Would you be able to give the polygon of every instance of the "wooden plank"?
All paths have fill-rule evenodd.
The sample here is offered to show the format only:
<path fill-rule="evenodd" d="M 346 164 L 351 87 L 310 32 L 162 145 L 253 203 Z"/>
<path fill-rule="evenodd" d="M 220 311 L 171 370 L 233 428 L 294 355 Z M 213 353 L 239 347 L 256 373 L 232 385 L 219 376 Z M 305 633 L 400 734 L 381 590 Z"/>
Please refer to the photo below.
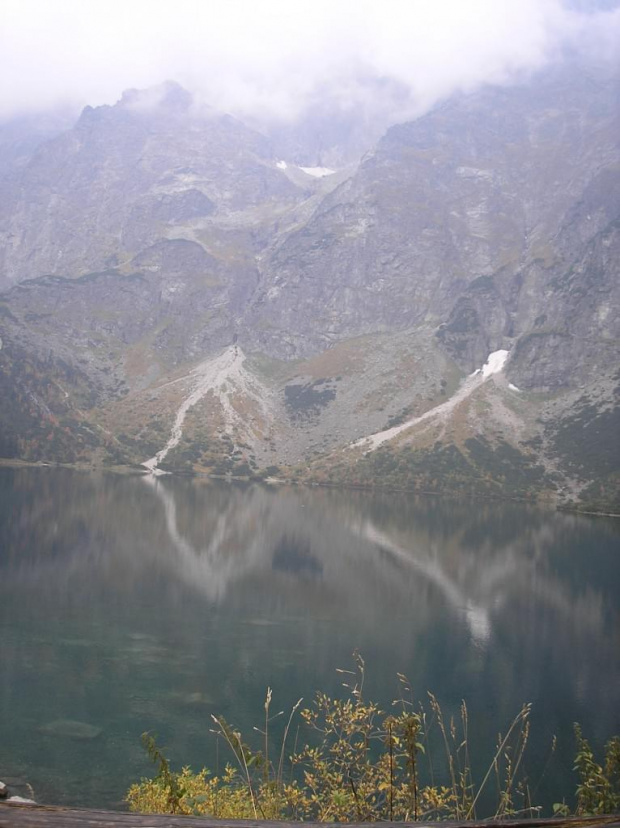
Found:
<path fill-rule="evenodd" d="M 109 811 L 75 809 L 49 806 L 0 803 L 0 828 L 301 828 L 344 828 L 344 823 L 298 823 L 243 820 L 218 820 L 211 818 L 168 815 L 148 815 Z M 620 828 L 620 815 L 592 817 L 576 817 L 556 819 L 512 820 L 477 822 L 440 822 L 394 823 L 402 828 L 587 828 Z M 348 823 L 348 828 L 368 828 L 372 825 L 385 825 L 385 823 Z"/>

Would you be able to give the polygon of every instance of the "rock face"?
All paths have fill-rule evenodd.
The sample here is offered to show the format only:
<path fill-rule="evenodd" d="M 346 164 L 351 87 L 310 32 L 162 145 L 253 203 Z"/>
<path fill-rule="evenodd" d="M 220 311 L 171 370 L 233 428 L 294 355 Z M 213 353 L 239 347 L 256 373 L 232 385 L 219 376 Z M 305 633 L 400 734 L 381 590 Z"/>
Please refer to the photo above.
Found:
<path fill-rule="evenodd" d="M 197 109 L 188 94 L 175 84 L 126 94 L 115 107 L 87 108 L 72 129 L 42 144 L 3 181 L 0 203 L 0 385 L 6 404 L 0 414 L 0 454 L 35 459 L 141 462 L 161 450 L 186 399 L 182 437 L 165 459 L 169 467 L 243 473 L 306 461 L 312 479 L 457 490 L 468 482 L 481 490 L 605 504 L 616 503 L 618 466 L 612 446 L 618 408 L 620 321 L 620 112 L 617 74 L 605 69 L 568 64 L 550 69 L 520 86 L 487 89 L 447 101 L 421 118 L 391 128 L 357 165 L 317 179 L 297 166 L 315 151 L 302 145 L 306 126 L 265 137 L 226 115 Z M 510 352 L 504 371 L 467 386 L 461 382 L 499 349 Z M 407 424 L 365 457 L 347 446 L 371 434 Z M 355 140 L 338 153 L 335 124 L 329 158 L 350 157 Z M 220 372 L 219 353 L 239 348 L 221 363 L 237 367 Z M 576 450 L 581 435 L 590 449 Z"/>
<path fill-rule="evenodd" d="M 503 341 L 532 329 L 554 285 L 547 285 L 574 266 L 587 245 L 619 215 L 618 160 L 619 114 L 616 85 L 611 81 L 598 81 L 576 74 L 542 77 L 536 87 L 492 89 L 448 103 L 413 123 L 392 127 L 352 178 L 324 199 L 311 220 L 280 243 L 263 269 L 263 284 L 256 300 L 254 329 L 263 330 L 265 317 L 278 320 L 287 341 L 293 331 L 298 339 L 297 350 L 318 349 L 330 336 L 338 338 L 370 331 L 405 328 L 427 321 L 442 324 L 443 342 L 466 369 L 472 370 Z M 258 338 L 258 345 L 278 350 L 277 330 Z M 583 326 L 591 329 L 591 319 L 584 319 Z"/>
<path fill-rule="evenodd" d="M 270 163 L 269 141 L 228 116 L 213 112 L 193 113 L 191 97 L 177 85 L 169 83 L 144 93 L 130 91 L 113 107 L 86 108 L 74 128 L 39 147 L 17 181 L 8 182 L 2 201 L 2 272 L 4 285 L 44 275 L 80 275 L 129 264 L 136 253 L 141 252 L 162 238 L 173 237 L 179 223 L 202 231 L 204 221 L 218 209 L 223 217 L 254 210 L 260 223 L 260 210 L 281 209 L 293 201 L 300 191 Z"/>

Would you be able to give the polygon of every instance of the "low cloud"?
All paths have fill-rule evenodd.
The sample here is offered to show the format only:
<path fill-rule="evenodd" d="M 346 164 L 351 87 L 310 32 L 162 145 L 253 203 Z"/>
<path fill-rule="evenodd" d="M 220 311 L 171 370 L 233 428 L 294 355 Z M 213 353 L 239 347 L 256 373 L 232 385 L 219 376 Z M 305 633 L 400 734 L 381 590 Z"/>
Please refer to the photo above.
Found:
<path fill-rule="evenodd" d="M 146 88 L 171 77 L 190 89 L 199 100 L 226 111 L 252 118 L 290 120 L 325 95 L 344 109 L 355 106 L 384 110 L 396 107 L 414 114 L 456 90 L 470 90 L 484 83 L 505 83 L 561 58 L 567 51 L 584 50 L 613 60 L 620 41 L 620 10 L 615 0 L 378 0 L 226 0 L 108 0 L 104 3 L 81 0 L 4 0 L 0 14 L 0 118 L 64 104 L 93 105 L 115 102 L 126 87 Z"/>

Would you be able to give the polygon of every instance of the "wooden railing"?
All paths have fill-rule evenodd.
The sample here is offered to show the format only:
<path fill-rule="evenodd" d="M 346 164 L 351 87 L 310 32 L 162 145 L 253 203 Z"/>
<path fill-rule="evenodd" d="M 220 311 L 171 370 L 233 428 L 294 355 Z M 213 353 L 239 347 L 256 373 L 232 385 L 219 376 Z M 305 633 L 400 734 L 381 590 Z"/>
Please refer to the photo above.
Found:
<path fill-rule="evenodd" d="M 14 804 L 0 802 L 0 828 L 368 828 L 380 826 L 385 827 L 389 823 L 301 823 L 240 820 L 217 820 L 212 818 L 166 815 L 147 815 L 98 810 L 85 810 L 51 806 Z M 612 816 L 575 817 L 556 819 L 535 819 L 523 820 L 507 819 L 499 821 L 467 822 L 438 822 L 392 823 L 400 828 L 588 828 L 620 828 L 620 814 Z"/>

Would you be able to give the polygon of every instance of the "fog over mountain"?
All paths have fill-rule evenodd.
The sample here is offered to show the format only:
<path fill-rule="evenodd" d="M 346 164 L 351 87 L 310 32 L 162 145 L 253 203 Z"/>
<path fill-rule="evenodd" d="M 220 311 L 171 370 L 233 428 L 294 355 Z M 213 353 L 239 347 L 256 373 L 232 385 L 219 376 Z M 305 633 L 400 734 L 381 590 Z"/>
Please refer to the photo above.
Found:
<path fill-rule="evenodd" d="M 177 3 L 111 0 L 104 4 L 64 0 L 51 4 L 35 0 L 6 0 L 0 13 L 0 72 L 4 85 L 0 99 L 0 116 L 5 117 L 73 102 L 76 106 L 113 104 L 127 87 L 148 88 L 169 78 L 177 80 L 200 101 L 245 118 L 291 120 L 328 98 L 337 101 L 343 111 L 362 106 L 368 117 L 376 111 L 401 120 L 419 113 L 456 91 L 471 91 L 483 83 L 504 83 L 541 68 L 568 50 L 585 51 L 598 58 L 614 51 L 620 31 L 620 11 L 616 0 L 571 2 L 559 0 L 469 0 L 437 0 L 339 2 L 266 0 L 259 4 L 236 0 L 224 4 L 200 0 L 181 0 Z"/>
<path fill-rule="evenodd" d="M 0 131 L 0 456 L 34 461 L 133 465 L 149 469 L 288 476 L 313 481 L 524 497 L 589 508 L 617 509 L 619 485 L 620 199 L 619 4 L 571 2 L 488 3 L 297 4 L 193 3 L 92 7 L 81 4 L 6 4 L 0 62 L 15 81 L 3 92 Z"/>

